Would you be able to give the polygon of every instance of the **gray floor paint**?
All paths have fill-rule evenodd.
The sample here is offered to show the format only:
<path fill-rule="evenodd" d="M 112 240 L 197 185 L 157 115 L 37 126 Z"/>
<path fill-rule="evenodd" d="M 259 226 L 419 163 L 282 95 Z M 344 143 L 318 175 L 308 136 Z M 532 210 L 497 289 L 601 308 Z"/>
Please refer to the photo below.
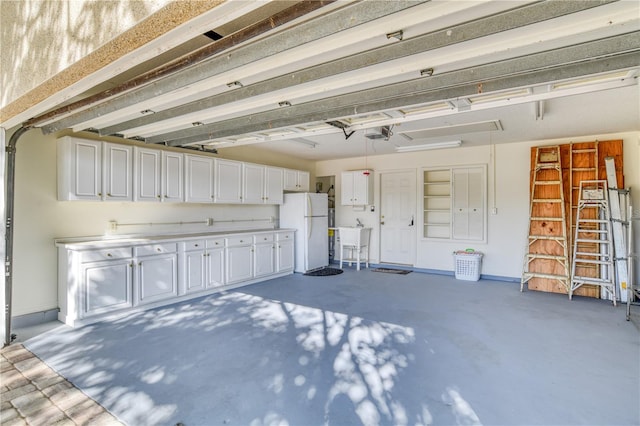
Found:
<path fill-rule="evenodd" d="M 96 324 L 77 329 L 61 326 L 26 340 L 25 346 L 129 425 L 228 425 L 475 424 L 640 424 L 640 352 L 639 313 L 635 311 L 631 322 L 626 322 L 624 309 L 605 301 L 534 292 L 520 293 L 518 284 L 484 280 L 477 282 L 459 281 L 452 277 L 415 273 L 400 275 L 348 270 L 343 275 L 310 278 L 299 274 L 138 314 L 116 322 Z"/>

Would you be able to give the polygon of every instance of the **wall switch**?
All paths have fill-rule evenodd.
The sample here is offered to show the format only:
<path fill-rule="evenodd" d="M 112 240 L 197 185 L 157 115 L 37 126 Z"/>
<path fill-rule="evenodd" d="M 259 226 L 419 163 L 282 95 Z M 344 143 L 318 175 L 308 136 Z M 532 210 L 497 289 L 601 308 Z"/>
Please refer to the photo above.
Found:
<path fill-rule="evenodd" d="M 491 214 L 493 215 L 497 215 L 498 212 L 496 207 L 493 207 L 491 210 Z"/>
<path fill-rule="evenodd" d="M 213 226 L 214 224 L 214 219 L 212 218 L 207 218 L 207 226 Z"/>
<path fill-rule="evenodd" d="M 109 232 L 116 232 L 117 230 L 117 222 L 115 221 L 109 221 Z"/>

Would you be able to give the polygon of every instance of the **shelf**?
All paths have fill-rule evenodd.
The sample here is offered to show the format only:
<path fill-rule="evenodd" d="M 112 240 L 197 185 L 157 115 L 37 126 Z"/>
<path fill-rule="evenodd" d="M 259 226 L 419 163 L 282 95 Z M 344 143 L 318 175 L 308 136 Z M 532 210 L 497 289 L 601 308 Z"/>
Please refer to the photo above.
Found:
<path fill-rule="evenodd" d="M 430 198 L 435 198 L 442 199 L 451 198 L 451 196 L 449 195 L 424 195 L 424 197 L 425 199 Z"/>
<path fill-rule="evenodd" d="M 449 212 L 452 210 L 450 209 L 425 209 L 422 211 L 427 212 Z"/>
<path fill-rule="evenodd" d="M 447 226 L 447 227 L 451 225 L 449 222 L 437 223 L 432 222 L 428 222 L 423 225 L 425 226 Z"/>

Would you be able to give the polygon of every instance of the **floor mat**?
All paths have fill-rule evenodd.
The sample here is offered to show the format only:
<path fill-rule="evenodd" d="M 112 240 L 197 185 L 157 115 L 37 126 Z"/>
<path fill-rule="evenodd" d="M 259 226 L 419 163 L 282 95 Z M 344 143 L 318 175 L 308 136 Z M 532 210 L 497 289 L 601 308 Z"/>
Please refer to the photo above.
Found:
<path fill-rule="evenodd" d="M 341 269 L 327 267 L 325 268 L 308 272 L 303 275 L 308 276 L 328 276 L 337 275 L 343 273 L 343 270 Z"/>
<path fill-rule="evenodd" d="M 413 271 L 408 270 L 404 270 L 388 268 L 376 268 L 371 270 L 374 272 L 379 272 L 396 274 L 400 274 L 405 275 Z"/>

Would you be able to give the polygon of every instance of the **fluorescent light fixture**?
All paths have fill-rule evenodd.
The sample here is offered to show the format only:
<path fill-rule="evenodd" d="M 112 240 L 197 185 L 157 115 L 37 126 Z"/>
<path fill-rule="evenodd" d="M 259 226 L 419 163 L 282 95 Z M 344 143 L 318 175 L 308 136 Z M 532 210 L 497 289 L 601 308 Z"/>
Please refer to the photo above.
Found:
<path fill-rule="evenodd" d="M 306 145 L 312 148 L 315 148 L 318 144 L 318 143 L 302 138 L 293 138 L 288 140 L 295 142 Z"/>
<path fill-rule="evenodd" d="M 419 145 L 402 146 L 396 147 L 396 152 L 409 152 L 429 150 L 448 148 L 457 147 L 461 146 L 462 142 L 460 139 L 456 141 L 452 141 L 435 143 Z"/>

